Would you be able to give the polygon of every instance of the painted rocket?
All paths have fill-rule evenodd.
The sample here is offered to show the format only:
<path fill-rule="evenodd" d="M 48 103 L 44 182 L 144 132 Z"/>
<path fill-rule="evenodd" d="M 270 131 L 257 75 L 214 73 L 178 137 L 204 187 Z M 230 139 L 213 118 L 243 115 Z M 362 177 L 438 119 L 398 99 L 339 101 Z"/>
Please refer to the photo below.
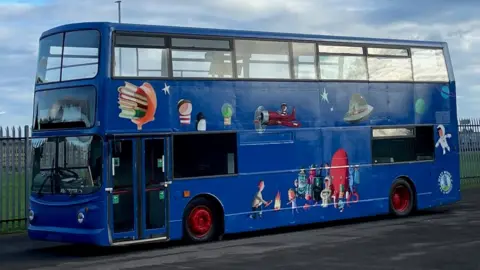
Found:
<path fill-rule="evenodd" d="M 348 168 L 349 165 L 347 153 L 344 149 L 338 149 L 334 154 L 332 158 L 331 164 L 330 175 L 332 179 L 332 195 L 337 202 L 340 194 L 342 184 L 344 188 L 344 191 L 348 196 L 350 192 L 349 187 L 348 177 L 349 173 Z"/>

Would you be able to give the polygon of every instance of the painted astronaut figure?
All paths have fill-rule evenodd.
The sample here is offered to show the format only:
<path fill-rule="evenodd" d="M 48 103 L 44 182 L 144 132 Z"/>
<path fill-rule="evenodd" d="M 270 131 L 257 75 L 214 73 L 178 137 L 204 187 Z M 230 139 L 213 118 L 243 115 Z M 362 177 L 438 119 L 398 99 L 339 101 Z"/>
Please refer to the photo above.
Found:
<path fill-rule="evenodd" d="M 439 125 L 437 128 L 437 133 L 438 131 L 439 138 L 435 146 L 436 147 L 441 146 L 443 150 L 443 154 L 445 155 L 446 154 L 446 150 L 450 151 L 450 148 L 447 141 L 447 138 L 451 138 L 452 135 L 450 134 L 445 134 L 445 128 L 443 125 Z"/>

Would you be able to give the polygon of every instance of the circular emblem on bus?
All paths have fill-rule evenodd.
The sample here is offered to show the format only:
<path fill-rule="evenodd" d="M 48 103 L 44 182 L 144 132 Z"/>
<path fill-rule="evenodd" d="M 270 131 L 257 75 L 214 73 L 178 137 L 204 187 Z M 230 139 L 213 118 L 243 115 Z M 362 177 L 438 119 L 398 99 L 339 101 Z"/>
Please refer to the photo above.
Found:
<path fill-rule="evenodd" d="M 440 190 L 443 194 L 448 194 L 451 192 L 452 188 L 452 176 L 448 171 L 445 171 L 441 172 L 438 179 Z"/>

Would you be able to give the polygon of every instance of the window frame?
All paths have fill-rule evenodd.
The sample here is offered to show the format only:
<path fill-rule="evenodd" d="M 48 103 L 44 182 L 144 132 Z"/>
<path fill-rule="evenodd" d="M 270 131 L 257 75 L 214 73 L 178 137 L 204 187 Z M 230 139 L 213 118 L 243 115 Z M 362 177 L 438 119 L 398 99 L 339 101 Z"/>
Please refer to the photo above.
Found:
<path fill-rule="evenodd" d="M 320 76 L 319 69 L 318 48 L 319 42 L 311 41 L 288 40 L 289 51 L 290 71 L 292 80 L 295 81 L 321 81 Z M 314 65 L 315 78 L 313 79 L 305 79 L 296 78 L 295 73 L 295 66 L 294 49 L 294 44 L 309 44 L 314 46 L 314 52 L 313 58 L 314 56 L 314 61 L 313 65 Z"/>
<path fill-rule="evenodd" d="M 97 124 L 97 115 L 99 111 L 98 108 L 99 100 L 98 91 L 97 87 L 93 84 L 87 84 L 83 85 L 75 85 L 66 87 L 48 88 L 43 89 L 34 91 L 33 108 L 33 114 L 34 116 L 32 120 L 32 131 L 34 132 L 57 131 L 64 132 L 62 131 L 83 130 L 87 130 L 96 128 Z M 55 90 L 61 91 L 62 90 L 76 88 L 88 88 L 86 87 L 90 87 L 94 89 L 95 97 L 94 112 L 93 119 L 92 123 L 90 127 L 82 127 L 54 129 L 34 129 L 35 125 L 35 121 L 37 120 L 35 117 L 35 96 L 37 93 Z"/>
<path fill-rule="evenodd" d="M 359 82 L 370 82 L 369 74 L 368 69 L 368 60 L 367 49 L 366 44 L 355 43 L 337 42 L 316 42 L 316 66 L 318 74 L 318 80 L 325 82 L 354 82 L 352 83 Z M 319 57 L 323 55 L 330 56 L 353 56 L 360 57 L 358 56 L 364 57 L 365 68 L 366 72 L 366 80 L 357 80 L 323 79 L 321 78 L 320 63 Z M 350 53 L 323 53 L 325 52 L 320 53 L 319 47 L 320 45 L 329 46 L 359 47 L 362 48 L 362 54 Z"/>
<path fill-rule="evenodd" d="M 38 40 L 39 44 L 44 39 L 56 35 L 62 35 L 62 42 L 59 72 L 59 80 L 50 82 L 37 83 L 38 67 L 38 63 L 40 54 L 37 55 L 37 60 L 36 64 L 37 66 L 35 76 L 35 87 L 40 86 L 44 86 L 53 84 L 58 83 L 66 83 L 85 80 L 95 80 L 98 76 L 101 70 L 102 48 L 103 43 L 102 37 L 102 33 L 99 29 L 93 28 L 85 28 L 81 29 L 78 29 L 66 31 L 61 31 L 43 36 Z M 94 31 L 98 33 L 98 47 L 97 68 L 95 76 L 87 78 L 82 78 L 66 80 L 62 80 L 63 65 L 64 57 L 64 50 L 65 38 L 67 33 L 80 32 L 84 31 Z M 38 50 L 40 49 L 38 46 Z"/>
<path fill-rule="evenodd" d="M 113 30 L 112 35 L 111 51 L 112 57 L 110 75 L 112 79 L 162 80 L 160 79 L 183 81 L 199 80 L 206 81 L 250 81 L 273 82 L 335 82 L 360 83 L 449 83 L 451 79 L 448 62 L 446 58 L 445 47 L 440 45 L 436 46 L 418 45 L 384 44 L 386 43 L 374 42 L 370 43 L 366 42 L 330 40 L 307 39 L 277 38 L 266 37 L 266 38 L 224 36 L 193 34 L 175 34 L 164 32 L 143 32 L 123 30 Z M 152 36 L 165 38 L 165 44 L 164 48 L 168 50 L 168 77 L 133 76 L 114 76 L 115 42 L 116 35 L 123 35 L 134 36 Z M 238 75 L 235 42 L 236 40 L 255 41 L 284 42 L 288 44 L 290 79 L 280 78 L 240 78 Z M 198 50 L 227 51 L 231 52 L 232 68 L 232 78 L 202 77 L 173 77 L 172 52 L 173 49 L 184 50 Z M 348 56 L 365 56 L 367 76 L 366 80 L 344 80 L 322 79 L 320 75 L 319 55 Z M 412 48 L 425 49 L 433 49 L 442 50 L 443 59 L 446 64 L 448 81 L 415 81 L 413 69 Z M 397 80 L 393 81 L 385 80 L 378 80 L 374 81 L 370 80 L 368 62 L 368 56 L 378 58 L 409 58 L 411 63 L 410 68 L 412 75 L 412 80 Z M 293 50 L 293 44 L 297 43 L 315 44 L 315 65 L 316 79 L 296 79 L 294 75 Z M 216 40 L 228 40 L 230 45 L 230 50 L 218 48 L 205 48 L 195 47 L 191 48 L 183 47 L 172 47 L 171 38 L 197 39 Z M 318 45 L 337 46 L 343 46 L 362 47 L 363 54 L 339 53 L 320 53 Z M 403 49 L 407 50 L 408 56 L 368 54 L 368 48 Z"/>
<path fill-rule="evenodd" d="M 236 66 L 234 63 L 236 60 L 235 52 L 233 48 L 235 43 L 233 38 L 213 37 L 200 36 L 170 35 L 168 38 L 168 43 L 169 67 L 169 78 L 177 80 L 178 79 L 184 79 L 191 80 L 200 79 L 223 80 L 230 80 L 236 78 Z M 208 52 L 229 52 L 230 54 L 232 76 L 231 78 L 225 77 L 220 78 L 212 77 L 178 77 L 174 76 L 173 69 L 173 50 L 187 52 L 191 51 Z M 227 49 L 207 47 L 189 47 L 173 46 L 172 39 L 180 39 L 203 40 L 211 40 L 228 41 L 230 47 Z"/>
<path fill-rule="evenodd" d="M 165 35 L 161 34 L 140 32 L 120 31 L 113 31 L 111 39 L 111 50 L 110 73 L 111 79 L 150 79 L 154 80 L 167 79 L 172 78 L 171 56 L 170 43 L 170 39 Z M 137 51 L 137 60 L 136 58 L 137 72 L 139 64 L 138 57 L 138 49 L 167 49 L 167 77 L 138 76 L 127 76 L 115 75 L 115 68 L 116 64 L 115 61 L 116 57 L 115 50 L 117 48 L 135 48 Z M 123 36 L 146 37 L 163 38 L 164 42 L 163 46 L 158 46 L 144 45 L 143 46 L 137 45 L 124 45 L 117 47 L 116 42 L 117 36 Z M 120 63 L 121 66 L 121 60 Z"/>
<path fill-rule="evenodd" d="M 450 78 L 449 65 L 446 57 L 445 48 L 443 47 L 428 47 L 414 46 L 410 46 L 409 50 L 410 54 L 412 67 L 411 68 L 412 70 L 413 82 L 418 83 L 436 83 L 441 84 L 441 83 L 445 84 L 450 82 Z M 445 70 L 447 78 L 446 80 L 433 80 L 435 81 L 427 80 L 415 80 L 414 61 L 412 50 L 412 49 L 425 50 L 439 50 L 442 52 L 442 56 L 445 66 Z"/>
<path fill-rule="evenodd" d="M 403 125 L 393 126 L 389 125 L 383 126 L 374 126 L 370 127 L 370 148 L 371 154 L 370 152 L 371 164 L 373 166 L 380 166 L 401 164 L 418 163 L 423 163 L 430 162 L 432 163 L 436 161 L 435 146 L 435 129 L 436 131 L 435 125 L 431 124 L 420 124 L 416 125 Z M 413 140 L 415 144 L 417 137 L 417 127 L 431 127 L 433 132 L 432 133 L 432 140 L 433 144 L 432 146 L 433 150 L 431 159 L 419 160 L 404 161 L 394 162 L 381 162 L 375 163 L 374 160 L 373 141 L 387 140 L 407 138 Z M 374 137 L 373 130 L 378 129 L 400 129 L 402 128 L 409 129 L 413 129 L 413 135 L 392 136 L 378 137 Z M 416 148 L 415 150 L 415 155 L 417 155 Z"/>
<path fill-rule="evenodd" d="M 379 44 L 374 46 L 370 45 L 366 45 L 364 48 L 364 53 L 366 54 L 367 68 L 367 74 L 368 82 L 373 83 L 386 83 L 384 82 L 393 83 L 415 83 L 414 78 L 413 65 L 413 61 L 411 51 L 411 46 L 386 46 Z M 410 59 L 410 63 L 409 68 L 411 72 L 411 80 L 393 80 L 395 81 L 389 80 L 370 80 L 370 73 L 368 61 L 370 57 L 378 59 Z M 379 54 L 369 54 L 368 51 L 369 48 L 386 49 L 403 49 L 407 51 L 407 55 L 401 55 Z"/>
<path fill-rule="evenodd" d="M 171 139 L 171 173 L 173 181 L 181 181 L 199 179 L 226 178 L 229 177 L 237 177 L 240 175 L 239 168 L 239 142 L 238 131 L 206 131 L 201 133 L 197 132 L 184 132 L 172 134 Z M 176 137 L 197 135 L 202 136 L 209 135 L 213 135 L 216 134 L 230 134 L 231 136 L 235 136 L 235 142 L 234 165 L 235 173 L 229 174 L 213 175 L 201 176 L 179 177 L 175 177 L 175 144 L 174 142 Z"/>
<path fill-rule="evenodd" d="M 287 54 L 288 64 L 288 70 L 290 78 L 260 78 L 256 77 L 252 78 L 248 77 L 248 78 L 238 76 L 237 68 L 236 49 L 231 52 L 235 55 L 235 60 L 234 64 L 236 72 L 232 79 L 236 80 L 255 81 L 312 81 L 316 81 L 319 79 L 312 80 L 306 79 L 300 80 L 294 79 L 293 56 L 293 47 L 292 43 L 296 42 L 293 40 L 271 39 L 249 38 L 240 38 L 233 38 L 233 43 L 236 47 L 236 41 L 245 41 L 249 42 L 253 41 L 268 42 L 287 43 L 287 48 L 288 56 Z"/>

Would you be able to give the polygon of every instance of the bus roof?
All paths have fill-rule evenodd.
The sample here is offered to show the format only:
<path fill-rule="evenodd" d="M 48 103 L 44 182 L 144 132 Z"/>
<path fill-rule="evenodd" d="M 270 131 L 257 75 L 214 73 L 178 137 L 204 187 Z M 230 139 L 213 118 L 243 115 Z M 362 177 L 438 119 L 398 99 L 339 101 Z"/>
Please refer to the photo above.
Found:
<path fill-rule="evenodd" d="M 302 41 L 354 43 L 394 46 L 421 47 L 432 47 L 441 48 L 446 47 L 446 42 L 440 41 L 423 41 L 417 40 L 385 39 L 360 37 L 307 34 L 257 31 L 237 30 L 206 28 L 154 25 L 132 24 L 126 23 L 96 22 L 83 22 L 63 25 L 53 28 L 42 33 L 41 38 L 55 33 L 69 31 L 84 29 L 95 29 L 108 28 L 113 31 L 120 31 L 143 32 L 182 35 L 210 36 L 253 39 L 299 40 Z"/>

